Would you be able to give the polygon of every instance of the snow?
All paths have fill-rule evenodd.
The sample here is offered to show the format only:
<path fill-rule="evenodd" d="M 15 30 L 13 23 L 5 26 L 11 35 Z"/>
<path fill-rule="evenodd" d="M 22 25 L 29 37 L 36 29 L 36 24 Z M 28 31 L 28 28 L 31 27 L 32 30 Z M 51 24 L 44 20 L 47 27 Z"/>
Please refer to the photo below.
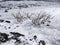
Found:
<path fill-rule="evenodd" d="M 6 2 L 1 2 L 0 5 L 7 6 L 10 4 L 12 4 L 11 8 L 12 6 L 12 9 L 9 9 L 8 12 L 4 12 L 4 10 L 7 8 L 1 8 L 0 11 L 0 15 L 1 15 L 0 19 L 6 20 L 3 22 L 1 23 L 0 21 L 0 32 L 9 34 L 10 35 L 11 35 L 10 32 L 18 32 L 25 35 L 25 38 L 28 39 L 29 45 L 38 45 L 38 41 L 43 40 L 46 42 L 46 45 L 60 45 L 60 41 L 59 43 L 60 37 L 60 5 L 58 3 L 46 2 L 43 1 L 39 2 L 35 1 L 37 2 L 31 2 L 25 1 L 27 2 L 23 1 L 25 2 L 21 1 L 22 2 L 18 1 L 20 2 L 14 1 L 16 2 L 13 1 L 8 2 L 10 1 Z M 32 21 L 28 19 L 23 22 L 21 23 L 23 24 L 17 23 L 16 22 L 16 21 L 12 15 L 13 14 L 15 14 L 19 12 L 20 11 L 22 13 L 29 13 L 29 14 L 33 13 L 37 14 L 41 12 L 45 12 L 55 17 L 52 19 L 51 26 L 48 27 L 43 25 L 40 27 L 35 27 L 30 24 L 31 22 Z M 15 42 L 14 44 L 15 40 L 11 40 L 9 41 L 5 42 L 7 43 L 3 43 L 0 45 L 15 45 Z M 24 4 L 28 5 L 28 8 L 22 8 L 20 9 L 16 6 L 19 4 L 23 5 Z M 29 41 L 29 39 L 32 39 L 34 35 L 37 35 L 37 43 L 34 39 L 33 41 Z M 34 4 L 39 6 L 30 6 L 29 4 Z M 8 20 L 12 22 L 10 23 L 6 23 L 5 21 Z M 22 41 L 25 39 L 21 38 Z M 22 44 L 24 43 L 20 44 L 20 45 L 24 45 Z M 10 29 L 8 28 L 11 27 Z M 40 7 L 39 5 L 41 5 Z M 27 43 L 26 45 L 28 45 Z M 25 15 L 24 14 L 24 16 L 25 16 Z M 32 18 L 33 18 L 33 17 L 32 16 Z M 26 43 L 26 42 L 25 41 L 25 43 Z"/>

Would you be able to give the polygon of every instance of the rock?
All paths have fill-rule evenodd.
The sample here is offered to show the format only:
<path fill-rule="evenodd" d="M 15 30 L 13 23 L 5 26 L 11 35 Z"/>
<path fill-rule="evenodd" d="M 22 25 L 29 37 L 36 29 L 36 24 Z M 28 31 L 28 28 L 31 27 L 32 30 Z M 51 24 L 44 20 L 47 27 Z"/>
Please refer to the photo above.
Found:
<path fill-rule="evenodd" d="M 1 33 L 0 31 L 0 42 L 5 42 L 9 40 L 8 37 L 9 35 L 5 33 Z"/>
<path fill-rule="evenodd" d="M 40 40 L 38 45 L 42 45 L 40 44 L 45 45 L 46 45 L 44 40 Z"/>
<path fill-rule="evenodd" d="M 4 22 L 4 20 L 0 19 L 0 22 Z"/>
<path fill-rule="evenodd" d="M 10 21 L 6 21 L 4 22 L 10 23 Z"/>
<path fill-rule="evenodd" d="M 24 35 L 17 32 L 9 32 L 16 37 L 24 36 Z"/>
<path fill-rule="evenodd" d="M 7 27 L 10 29 L 12 27 Z"/>
<path fill-rule="evenodd" d="M 8 10 L 5 10 L 5 12 L 8 12 Z"/>
<path fill-rule="evenodd" d="M 48 23 L 46 26 L 50 26 Z"/>
<path fill-rule="evenodd" d="M 36 34 L 34 37 L 34 40 L 38 39 L 37 38 Z"/>
<path fill-rule="evenodd" d="M 31 41 L 32 41 L 32 39 L 28 39 Z"/>

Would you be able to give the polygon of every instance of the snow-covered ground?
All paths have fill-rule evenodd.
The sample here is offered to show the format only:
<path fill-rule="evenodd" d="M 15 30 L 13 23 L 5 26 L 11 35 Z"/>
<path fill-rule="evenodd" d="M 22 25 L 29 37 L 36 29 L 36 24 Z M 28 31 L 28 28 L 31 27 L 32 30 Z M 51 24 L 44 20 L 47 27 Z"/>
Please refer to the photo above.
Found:
<path fill-rule="evenodd" d="M 38 45 L 38 43 L 40 40 L 44 40 L 46 44 L 47 45 L 60 45 L 60 4 L 53 2 L 49 2 L 39 1 L 41 2 L 35 1 L 29 1 L 31 2 L 26 1 L 22 2 L 24 1 L 11 1 L 7 2 L 8 1 L 4 2 L 0 2 L 0 20 L 4 20 L 4 22 L 0 22 L 0 32 L 8 34 L 11 36 L 10 32 L 18 32 L 25 35 L 25 37 L 27 40 L 28 41 L 25 40 L 25 42 L 21 43 L 23 44 L 17 44 L 20 45 L 24 45 L 23 43 L 24 43 L 28 42 L 29 44 L 24 44 L 26 45 Z M 20 12 L 24 15 L 23 16 L 27 15 L 25 13 L 31 14 L 32 13 L 37 14 L 41 12 L 45 12 L 55 17 L 52 19 L 51 20 L 50 26 L 47 26 L 43 25 L 40 27 L 36 27 L 35 25 L 35 28 L 32 24 L 31 26 L 31 21 L 28 19 L 27 19 L 21 23 L 17 22 L 15 18 L 14 18 L 12 14 L 15 14 L 19 12 Z M 0 44 L 3 45 L 18 45 L 14 43 L 15 41 L 16 40 L 11 40 L 9 41 L 8 41 L 4 43 Z M 37 43 L 36 40 L 30 41 L 28 40 L 31 39 L 32 39 L 35 34 L 37 37 Z M 10 23 L 5 22 L 7 21 L 10 21 Z M 24 40 L 23 38 L 22 36 L 21 40 Z M 21 5 L 23 6 L 20 6 Z"/>

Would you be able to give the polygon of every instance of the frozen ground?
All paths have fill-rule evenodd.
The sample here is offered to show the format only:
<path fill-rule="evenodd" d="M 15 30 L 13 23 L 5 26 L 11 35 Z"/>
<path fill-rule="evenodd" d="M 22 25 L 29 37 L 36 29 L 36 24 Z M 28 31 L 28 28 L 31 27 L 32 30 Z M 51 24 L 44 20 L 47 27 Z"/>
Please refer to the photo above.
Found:
<path fill-rule="evenodd" d="M 10 32 L 18 32 L 25 35 L 25 37 L 24 38 L 22 37 L 21 40 L 24 41 L 26 42 L 24 42 L 23 42 L 20 44 L 19 43 L 17 44 L 13 43 L 15 42 L 15 40 L 11 40 L 4 43 L 1 43 L 0 45 L 24 45 L 24 44 L 25 43 L 28 42 L 30 44 L 25 44 L 26 45 L 38 45 L 38 43 L 40 40 L 44 40 L 46 44 L 47 45 L 60 45 L 60 4 L 51 2 L 42 2 L 44 1 L 36 2 L 31 2 L 25 1 L 27 2 L 23 1 L 25 2 L 20 1 L 22 2 L 18 1 L 20 2 L 14 1 L 16 2 L 12 1 L 8 1 L 10 2 L 0 2 L 0 21 L 1 19 L 5 21 L 4 22 L 0 22 L 0 32 L 3 33 L 9 34 L 11 36 Z M 21 23 L 17 22 L 15 18 L 14 18 L 12 14 L 15 14 L 19 12 L 20 11 L 23 15 L 24 17 L 26 12 L 27 13 L 31 14 L 32 13 L 37 14 L 41 12 L 45 12 L 55 17 L 51 20 L 50 26 L 47 26 L 43 25 L 40 27 L 35 27 L 32 25 L 30 25 L 31 21 L 28 19 L 27 19 Z M 37 37 L 37 43 L 36 40 L 30 41 L 28 40 L 30 39 L 32 39 L 35 34 Z M 10 23 L 5 22 L 7 21 L 10 21 Z M 23 39 L 26 38 L 27 40 L 27 41 L 25 39 Z M 21 5 L 23 6 L 20 6 Z"/>

